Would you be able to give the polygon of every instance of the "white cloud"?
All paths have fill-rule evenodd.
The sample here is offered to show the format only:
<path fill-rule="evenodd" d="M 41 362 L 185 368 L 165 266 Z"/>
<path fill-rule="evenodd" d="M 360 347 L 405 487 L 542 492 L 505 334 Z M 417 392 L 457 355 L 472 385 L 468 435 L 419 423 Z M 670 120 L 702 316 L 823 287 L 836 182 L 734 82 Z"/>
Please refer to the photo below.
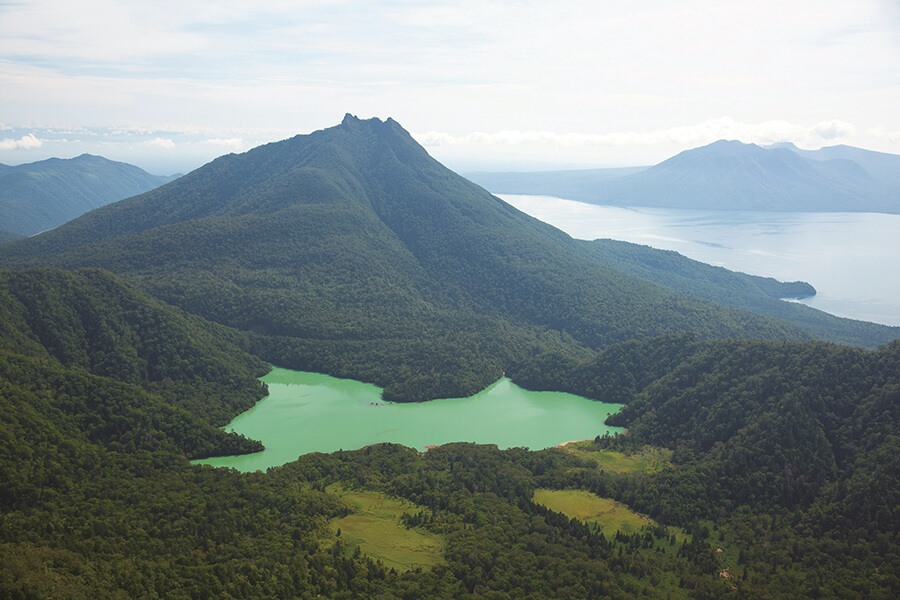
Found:
<path fill-rule="evenodd" d="M 171 139 L 158 137 L 142 143 L 145 145 L 167 149 L 175 148 L 175 143 Z"/>
<path fill-rule="evenodd" d="M 878 127 L 876 128 L 870 128 L 867 132 L 870 137 L 876 139 L 885 140 L 891 143 L 900 144 L 900 130 L 891 131 Z"/>
<path fill-rule="evenodd" d="M 620 3 L 562 0 L 552 3 L 499 0 L 378 0 L 368 3 L 327 0 L 275 0 L 255 4 L 240 0 L 161 1 L 146 3 L 99 0 L 80 4 L 55 0 L 0 1 L 0 107 L 3 149 L 30 131 L 44 142 L 42 153 L 59 152 L 56 139 L 62 135 L 166 157 L 192 152 L 205 157 L 335 125 L 344 113 L 394 118 L 443 159 L 487 158 L 599 164 L 643 164 L 722 138 L 761 143 L 790 140 L 804 147 L 843 143 L 899 153 L 900 48 L 886 36 L 896 32 L 896 10 L 887 18 L 884 0 L 810 0 L 725 3 L 708 0 Z"/>
<path fill-rule="evenodd" d="M 835 120 L 827 122 L 821 123 L 814 126 L 813 130 L 816 135 L 827 140 L 831 140 L 850 137 L 855 134 L 856 128 L 851 124 Z"/>
<path fill-rule="evenodd" d="M 39 148 L 43 145 L 42 141 L 34 136 L 33 134 L 27 134 L 18 139 L 6 139 L 0 140 L 0 150 L 20 150 L 18 149 L 29 150 Z"/>
<path fill-rule="evenodd" d="M 720 139 L 735 139 L 748 143 L 769 143 L 787 140 L 803 145 L 814 145 L 818 143 L 850 138 L 857 130 L 852 124 L 836 120 L 819 123 L 809 126 L 782 121 L 767 121 L 755 124 L 739 122 L 725 117 L 690 126 L 683 126 L 650 131 L 624 131 L 594 134 L 507 130 L 495 132 L 475 132 L 459 135 L 436 131 L 412 135 L 426 147 L 481 145 L 516 145 L 540 143 L 550 143 L 568 147 L 625 146 L 653 146 L 663 144 L 677 144 L 686 146 L 707 144 Z"/>

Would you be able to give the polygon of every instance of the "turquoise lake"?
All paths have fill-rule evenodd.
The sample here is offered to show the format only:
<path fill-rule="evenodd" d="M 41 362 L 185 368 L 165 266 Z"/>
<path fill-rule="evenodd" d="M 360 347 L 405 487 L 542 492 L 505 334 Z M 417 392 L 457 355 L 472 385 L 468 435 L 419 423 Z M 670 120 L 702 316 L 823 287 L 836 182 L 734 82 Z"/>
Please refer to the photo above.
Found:
<path fill-rule="evenodd" d="M 621 409 L 621 405 L 602 403 L 566 393 L 526 391 L 504 378 L 472 397 L 434 400 L 426 403 L 387 403 L 380 398 L 381 388 L 370 384 L 314 373 L 275 368 L 261 380 L 268 384 L 269 395 L 249 410 L 235 418 L 225 429 L 259 440 L 267 447 L 265 451 L 249 455 L 208 458 L 195 463 L 232 467 L 242 471 L 264 470 L 294 460 L 306 453 L 358 449 L 372 444 L 391 442 L 425 450 L 429 447 L 457 441 L 495 444 L 501 448 L 524 446 L 534 450 L 555 446 L 567 441 L 593 438 L 608 432 L 612 434 L 624 430 L 604 425 L 605 418 Z"/>

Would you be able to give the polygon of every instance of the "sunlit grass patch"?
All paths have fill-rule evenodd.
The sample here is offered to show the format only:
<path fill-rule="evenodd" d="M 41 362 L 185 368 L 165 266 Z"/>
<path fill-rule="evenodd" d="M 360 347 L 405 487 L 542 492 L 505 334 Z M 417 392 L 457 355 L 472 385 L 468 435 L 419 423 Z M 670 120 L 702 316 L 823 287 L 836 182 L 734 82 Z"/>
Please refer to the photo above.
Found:
<path fill-rule="evenodd" d="M 338 485 L 331 485 L 327 491 L 338 496 L 352 508 L 353 512 L 345 517 L 332 520 L 329 525 L 333 540 L 342 540 L 350 551 L 360 548 L 362 552 L 374 559 L 380 559 L 386 567 L 407 571 L 418 567 L 429 568 L 443 563 L 442 554 L 444 543 L 443 536 L 429 532 L 419 527 L 407 529 L 399 520 L 404 513 L 413 514 L 428 510 L 408 501 L 389 497 L 379 492 L 364 490 L 347 490 Z"/>
<path fill-rule="evenodd" d="M 652 473 L 660 471 L 670 465 L 672 451 L 664 448 L 645 446 L 639 451 L 626 454 L 621 452 L 597 448 L 593 441 L 587 440 L 564 445 L 561 450 L 595 462 L 603 470 L 614 473 Z"/>
<path fill-rule="evenodd" d="M 648 517 L 639 514 L 631 510 L 624 505 L 613 500 L 599 497 L 589 492 L 581 490 L 559 490 L 537 489 L 533 498 L 535 502 L 571 518 L 575 518 L 588 523 L 595 523 L 606 535 L 611 535 L 618 531 L 627 534 L 637 533 L 642 527 L 653 525 L 654 521 Z"/>

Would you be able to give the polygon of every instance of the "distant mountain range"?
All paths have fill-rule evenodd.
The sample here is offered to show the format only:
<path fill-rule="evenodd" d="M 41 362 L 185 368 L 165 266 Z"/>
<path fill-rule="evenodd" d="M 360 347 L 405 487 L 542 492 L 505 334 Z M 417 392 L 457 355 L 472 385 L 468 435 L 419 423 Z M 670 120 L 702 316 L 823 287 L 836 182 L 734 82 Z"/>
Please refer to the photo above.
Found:
<path fill-rule="evenodd" d="M 826 147 L 816 151 L 801 150 L 792 144 L 778 144 L 767 147 L 722 140 L 709 145 L 685 151 L 650 168 L 539 172 L 535 173 L 474 173 L 466 176 L 495 193 L 550 195 L 597 204 L 616 206 L 637 206 L 715 210 L 830 212 L 871 212 L 900 213 L 900 156 L 845 146 Z"/>
<path fill-rule="evenodd" d="M 53 158 L 37 162 L 15 166 L 0 165 L 0 242 L 11 239 L 10 234 L 27 236 L 56 227 L 91 210 L 122 199 L 142 193 L 169 182 L 178 176 L 158 176 L 152 175 L 135 166 L 87 154 L 70 159 Z"/>
<path fill-rule="evenodd" d="M 165 186 L 101 208 L 46 233 L 0 246 L 0 267 L 102 267 L 183 310 L 249 333 L 254 354 L 277 365 L 361 379 L 382 385 L 386 399 L 413 400 L 470 395 L 494 381 L 514 362 L 549 350 L 582 359 L 613 343 L 688 332 L 702 338 L 747 337 L 783 340 L 823 339 L 873 347 L 899 337 L 900 329 L 847 320 L 777 301 L 777 297 L 812 293 L 810 286 L 749 277 L 651 251 L 616 251 L 580 242 L 514 208 L 434 161 L 396 121 L 363 120 L 347 115 L 339 126 L 222 157 Z"/>

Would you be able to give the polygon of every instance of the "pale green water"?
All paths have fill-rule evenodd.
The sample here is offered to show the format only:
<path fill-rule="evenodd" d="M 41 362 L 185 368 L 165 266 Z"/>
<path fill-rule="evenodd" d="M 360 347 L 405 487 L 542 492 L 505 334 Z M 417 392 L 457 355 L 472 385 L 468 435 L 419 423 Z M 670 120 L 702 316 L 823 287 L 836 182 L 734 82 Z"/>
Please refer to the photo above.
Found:
<path fill-rule="evenodd" d="M 381 388 L 370 384 L 313 373 L 275 368 L 261 379 L 268 384 L 269 394 L 252 409 L 236 417 L 226 428 L 262 442 L 267 447 L 265 451 L 249 455 L 204 459 L 196 463 L 233 467 L 242 471 L 251 471 L 281 465 L 307 453 L 357 449 L 374 443 L 393 442 L 423 450 L 427 446 L 459 441 L 496 444 L 501 448 L 525 446 L 535 450 L 551 447 L 570 440 L 593 438 L 606 432 L 621 432 L 622 428 L 608 427 L 603 424 L 608 415 L 618 411 L 622 405 L 601 403 L 565 393 L 526 391 L 504 378 L 474 396 L 411 404 L 387 403 L 380 399 Z"/>

